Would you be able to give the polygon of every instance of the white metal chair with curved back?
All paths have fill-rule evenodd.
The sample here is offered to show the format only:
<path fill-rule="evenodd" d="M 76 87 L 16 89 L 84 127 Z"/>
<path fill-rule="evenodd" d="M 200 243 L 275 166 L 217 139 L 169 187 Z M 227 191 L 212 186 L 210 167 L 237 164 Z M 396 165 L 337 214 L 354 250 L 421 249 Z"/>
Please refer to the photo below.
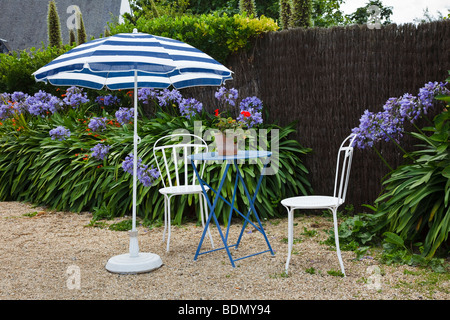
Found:
<path fill-rule="evenodd" d="M 187 158 L 188 155 L 200 152 L 208 152 L 208 144 L 201 138 L 192 134 L 172 134 L 161 138 L 156 141 L 153 149 L 154 157 L 161 175 L 161 179 L 164 187 L 158 190 L 164 196 L 165 214 L 164 213 L 165 227 L 163 237 L 163 242 L 168 228 L 167 247 L 169 252 L 171 231 L 171 206 L 170 201 L 173 196 L 179 195 L 198 194 L 199 196 L 200 212 L 203 228 L 208 216 L 206 199 L 193 171 L 192 165 Z M 194 163 L 202 167 L 197 169 L 202 178 L 206 161 L 200 164 Z M 210 232 L 211 246 L 215 247 Z M 192 172 L 192 177 L 190 178 L 189 172 Z"/>
<path fill-rule="evenodd" d="M 353 154 L 353 143 L 356 137 L 356 134 L 350 134 L 342 143 L 339 149 L 336 168 L 334 190 L 333 196 L 324 196 L 320 195 L 302 196 L 288 198 L 281 201 L 282 205 L 286 207 L 288 211 L 288 255 L 285 268 L 286 273 L 288 272 L 289 262 L 290 262 L 293 243 L 293 211 L 296 209 L 328 209 L 332 211 L 334 223 L 335 240 L 337 253 L 342 272 L 345 277 L 345 271 L 341 255 L 339 244 L 337 217 L 337 208 L 345 202 L 345 201 Z"/>

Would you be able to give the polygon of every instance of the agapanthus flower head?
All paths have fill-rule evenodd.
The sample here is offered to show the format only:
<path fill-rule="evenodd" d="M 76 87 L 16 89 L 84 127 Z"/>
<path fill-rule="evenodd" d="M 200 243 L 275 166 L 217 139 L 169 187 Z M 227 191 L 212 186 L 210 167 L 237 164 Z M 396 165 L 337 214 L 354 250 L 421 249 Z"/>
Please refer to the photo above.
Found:
<path fill-rule="evenodd" d="M 115 114 L 117 121 L 122 125 L 128 124 L 134 116 L 134 109 L 132 108 L 123 108 L 121 107 Z"/>
<path fill-rule="evenodd" d="M 83 89 L 75 86 L 72 86 L 66 90 L 65 99 L 64 97 L 63 102 L 67 105 L 73 107 L 71 108 L 75 108 L 82 104 L 86 103 L 90 101 L 87 96 L 87 92 L 83 92 Z"/>
<path fill-rule="evenodd" d="M 89 124 L 88 126 L 93 132 L 102 131 L 106 128 L 106 124 L 107 118 L 105 117 L 95 117 L 91 119 Z"/>
<path fill-rule="evenodd" d="M 366 110 L 361 118 L 359 127 L 352 129 L 352 132 L 358 135 L 355 141 L 357 147 L 362 149 L 368 147 L 372 147 L 376 142 L 393 140 L 398 143 L 404 132 L 404 125 L 405 121 L 413 123 L 428 112 L 433 106 L 435 96 L 439 94 L 447 94 L 449 92 L 444 83 L 430 82 L 420 89 L 418 97 L 408 93 L 398 98 L 392 98 L 388 99 L 383 107 L 383 111 L 378 113 L 373 113 Z"/>
<path fill-rule="evenodd" d="M 248 108 L 248 110 L 241 111 L 241 112 L 237 119 L 238 123 L 240 123 L 242 127 L 246 127 L 248 129 L 254 128 L 253 127 L 263 123 L 262 114 L 263 113 L 259 112 L 252 108 Z"/>
<path fill-rule="evenodd" d="M 450 89 L 446 88 L 446 83 L 430 82 L 426 83 L 423 87 L 419 89 L 418 99 L 422 106 L 423 112 L 425 114 L 427 114 L 429 109 L 433 107 L 433 101 L 435 96 L 439 94 L 449 94 L 449 90 Z"/>
<path fill-rule="evenodd" d="M 415 122 L 421 115 L 422 114 L 422 110 L 420 105 L 417 100 L 417 97 L 413 96 L 412 94 L 406 93 L 399 99 L 400 109 L 400 115 L 402 118 L 410 120 L 411 122 Z"/>
<path fill-rule="evenodd" d="M 202 111 L 203 107 L 202 103 L 193 98 L 190 98 L 186 99 L 182 99 L 179 104 L 179 108 L 181 115 L 185 116 L 188 119 L 190 119 Z"/>
<path fill-rule="evenodd" d="M 236 101 L 238 98 L 238 90 L 234 88 L 228 89 L 227 88 L 222 86 L 218 90 L 215 94 L 216 99 L 220 101 L 224 101 L 230 105 L 232 106 L 236 106 Z"/>
<path fill-rule="evenodd" d="M 120 100 L 118 97 L 111 95 L 108 95 L 104 96 L 98 96 L 95 101 L 101 106 L 106 106 L 106 107 L 110 106 L 114 106 L 119 104 Z"/>
<path fill-rule="evenodd" d="M 151 88 L 142 88 L 138 90 L 138 100 L 141 101 L 147 101 L 152 99 L 156 99 L 158 97 L 159 91 L 155 89 Z"/>
<path fill-rule="evenodd" d="M 66 138 L 70 137 L 71 133 L 70 130 L 62 126 L 58 126 L 57 128 L 53 129 L 49 132 L 50 137 L 51 135 L 52 140 L 56 140 L 57 139 L 60 141 L 66 140 Z"/>
<path fill-rule="evenodd" d="M 106 155 L 108 154 L 111 147 L 109 145 L 105 145 L 102 143 L 100 143 L 98 144 L 92 148 L 91 149 L 92 153 L 93 152 L 91 156 L 99 160 L 103 160 Z"/>
<path fill-rule="evenodd" d="M 175 104 L 179 104 L 182 99 L 182 95 L 179 91 L 175 89 L 171 90 L 167 89 L 165 89 L 161 91 L 157 97 L 160 106 L 171 106 Z"/>
<path fill-rule="evenodd" d="M 50 94 L 41 90 L 33 95 L 35 96 L 29 96 L 24 103 L 28 106 L 28 112 L 33 115 L 38 116 L 44 117 L 56 113 L 63 103 L 60 99 Z"/>
<path fill-rule="evenodd" d="M 153 165 L 150 169 L 147 165 L 142 164 L 142 159 L 138 157 L 137 164 L 137 178 L 144 186 L 149 187 L 159 178 L 160 174 L 159 170 L 153 167 Z M 126 158 L 122 165 L 123 170 L 128 173 L 132 175 L 134 174 L 134 156 L 131 152 Z"/>
<path fill-rule="evenodd" d="M 0 94 L 0 119 L 5 119 L 14 117 L 15 115 L 19 115 L 28 110 L 28 105 L 26 102 L 29 95 L 22 92 L 15 92 L 12 94 L 8 94 L 6 93 Z"/>
<path fill-rule="evenodd" d="M 255 96 L 251 96 L 253 97 L 247 97 L 243 99 L 240 103 L 240 110 L 243 111 L 247 111 L 250 109 L 254 110 L 255 111 L 259 111 L 263 108 L 263 104 L 261 100 Z"/>

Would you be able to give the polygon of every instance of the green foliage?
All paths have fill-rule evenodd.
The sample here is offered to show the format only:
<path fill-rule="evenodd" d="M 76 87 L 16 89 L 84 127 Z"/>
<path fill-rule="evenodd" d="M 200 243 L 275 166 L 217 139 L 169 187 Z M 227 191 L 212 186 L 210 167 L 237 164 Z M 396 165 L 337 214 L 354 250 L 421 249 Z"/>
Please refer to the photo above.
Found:
<path fill-rule="evenodd" d="M 440 250 L 445 254 L 450 228 L 450 150 L 449 146 L 450 124 L 448 111 L 445 111 L 434 118 L 434 127 L 423 128 L 424 131 L 433 132 L 430 136 L 420 133 L 412 133 L 412 135 L 423 142 L 418 150 L 410 153 L 415 162 L 403 165 L 392 171 L 385 183 L 386 187 L 376 201 L 376 206 L 367 206 L 376 212 L 372 214 L 359 214 L 348 218 L 339 225 L 339 236 L 342 250 L 354 250 L 359 258 L 372 246 L 378 245 L 382 239 L 383 248 L 382 259 L 387 263 L 402 263 L 425 266 L 430 266 L 436 270 L 436 253 Z M 334 244 L 334 235 L 331 229 L 326 243 L 330 245 Z M 441 100 L 447 101 L 448 96 L 441 96 Z"/>
<path fill-rule="evenodd" d="M 61 27 L 60 22 L 59 16 L 57 10 L 56 4 L 54 0 L 53 0 L 49 2 L 48 11 L 48 16 L 47 20 L 48 26 L 48 32 L 49 46 L 52 47 L 56 46 L 57 47 L 61 47 L 62 45 Z"/>
<path fill-rule="evenodd" d="M 357 255 L 358 259 L 362 257 L 372 246 L 381 243 L 381 238 L 379 232 L 380 221 L 377 216 L 370 214 L 360 213 L 347 218 L 343 221 L 341 223 L 338 230 L 340 246 L 341 250 L 354 251 Z M 328 231 L 329 237 L 324 243 L 331 246 L 335 246 L 335 239 L 333 229 Z"/>
<path fill-rule="evenodd" d="M 368 21 L 374 13 L 368 10 L 371 5 L 379 7 L 379 16 L 381 24 L 386 25 L 391 23 L 390 18 L 393 12 L 391 7 L 386 7 L 383 5 L 381 0 L 371 0 L 363 7 L 357 8 L 355 12 L 349 15 L 346 15 L 346 20 L 347 20 L 346 24 L 366 24 L 374 21 Z"/>
<path fill-rule="evenodd" d="M 313 21 L 313 25 L 316 27 L 328 27 L 332 26 L 343 25 L 345 21 L 345 17 L 344 13 L 340 10 L 340 6 L 343 2 L 343 0 L 316 0 L 312 2 L 312 12 L 311 17 Z"/>
<path fill-rule="evenodd" d="M 142 17 L 142 18 L 149 19 L 158 18 L 165 15 L 172 17 L 181 16 L 188 12 L 189 0 L 171 0 L 173 1 L 165 0 L 129 0 L 130 6 L 132 13 L 125 13 L 123 16 L 125 20 L 133 24 L 135 24 L 138 19 Z"/>
<path fill-rule="evenodd" d="M 83 44 L 87 42 L 87 35 L 86 33 L 84 21 L 81 12 L 79 12 L 77 13 L 80 25 L 78 29 L 77 30 L 77 44 L 79 45 Z"/>
<path fill-rule="evenodd" d="M 292 27 L 300 27 L 307 28 L 311 26 L 312 24 L 311 16 L 312 12 L 312 0 L 292 0 L 292 12 L 290 17 L 291 21 L 290 23 Z"/>
<path fill-rule="evenodd" d="M 280 25 L 282 29 L 288 29 L 290 26 L 290 20 L 292 7 L 291 6 L 291 1 L 289 0 L 280 0 L 280 12 L 279 17 L 280 21 Z"/>
<path fill-rule="evenodd" d="M 19 91 L 32 94 L 41 90 L 46 90 L 50 93 L 56 94 L 56 87 L 47 87 L 43 82 L 37 83 L 31 74 L 57 57 L 74 47 L 72 46 L 66 45 L 60 48 L 48 46 L 47 48 L 43 47 L 40 49 L 33 48 L 19 52 L 14 52 L 10 55 L 6 54 L 0 54 L 0 92 L 11 92 Z"/>
<path fill-rule="evenodd" d="M 129 22 L 126 22 L 120 25 L 111 26 L 111 34 L 115 34 L 125 32 L 132 32 L 135 27 L 141 32 L 167 37 L 179 40 L 187 43 L 210 55 L 217 60 L 224 63 L 231 54 L 243 49 L 250 49 L 253 39 L 268 31 L 274 31 L 278 29 L 277 24 L 271 19 L 262 16 L 257 19 L 252 19 L 245 16 L 237 15 L 230 17 L 226 15 L 210 14 L 209 15 L 193 16 L 185 16 L 175 17 L 163 16 L 149 20 L 142 17 L 137 20 L 135 25 Z"/>
<path fill-rule="evenodd" d="M 257 17 L 257 12 L 256 7 L 255 0 L 239 0 L 239 10 L 242 15 Z"/>
<path fill-rule="evenodd" d="M 121 166 L 126 157 L 133 149 L 133 131 L 131 125 L 120 127 L 109 125 L 107 129 L 98 136 L 90 134 L 87 130 L 88 120 L 95 116 L 114 118 L 110 113 L 97 107 L 93 104 L 88 104 L 76 109 L 69 109 L 44 118 L 21 115 L 13 119 L 3 120 L 0 126 L 0 200 L 26 201 L 47 206 L 52 209 L 76 212 L 93 211 L 98 219 L 103 218 L 119 217 L 130 214 L 132 206 L 132 176 L 124 172 Z M 280 152 L 278 174 L 265 176 L 256 200 L 256 208 L 263 219 L 281 215 L 285 212 L 279 203 L 283 198 L 311 192 L 311 186 L 307 179 L 307 170 L 302 163 L 301 157 L 309 153 L 311 149 L 303 148 L 297 141 L 288 139 L 288 135 L 295 131 L 294 124 L 283 128 L 268 124 L 263 127 L 268 130 L 269 138 L 273 129 L 278 129 L 280 138 L 279 147 Z M 153 155 L 153 146 L 157 139 L 181 129 L 194 133 L 194 122 L 180 116 L 176 117 L 164 112 L 158 112 L 154 118 L 139 120 L 138 135 L 143 138 L 139 148 L 139 156 L 146 165 L 157 167 Z M 149 187 L 138 184 L 137 214 L 143 219 L 152 221 L 163 219 L 164 201 L 158 190 L 163 184 L 159 179 L 156 185 Z M 199 218 L 198 196 L 174 197 L 172 204 L 174 222 L 180 224 L 185 217 Z M 262 163 L 256 164 L 242 164 L 240 169 L 250 194 L 254 194 Z M 205 172 L 204 177 L 216 189 L 226 163 L 212 163 Z M 91 149 L 102 140 L 112 147 L 103 162 L 90 157 Z M 52 140 L 48 132 L 58 126 L 64 126 L 71 131 L 70 137 L 62 141 Z M 241 185 L 238 189 L 239 199 L 235 204 L 241 212 L 245 212 L 248 205 L 244 189 Z M 231 196 L 234 186 L 231 169 L 222 190 L 222 195 L 226 198 Z M 226 221 L 229 210 L 226 204 L 219 202 L 217 209 L 219 219 Z M 202 119 L 205 131 L 212 126 L 212 122 L 206 116 Z"/>
<path fill-rule="evenodd" d="M 386 187 L 383 193 L 376 201 L 379 205 L 378 214 L 383 216 L 389 231 L 398 234 L 403 240 L 413 242 L 419 240 L 424 242 L 423 256 L 429 259 L 433 257 L 437 249 L 447 240 L 450 229 L 450 150 L 449 146 L 450 124 L 448 111 L 445 111 L 434 118 L 434 126 L 422 129 L 432 133 L 429 137 L 424 132 L 411 134 L 423 143 L 418 150 L 410 153 L 415 162 L 401 166 L 394 170 L 385 182 Z"/>
<path fill-rule="evenodd" d="M 72 29 L 70 29 L 69 32 L 69 45 L 75 45 L 76 43 L 76 35 L 74 30 Z"/>

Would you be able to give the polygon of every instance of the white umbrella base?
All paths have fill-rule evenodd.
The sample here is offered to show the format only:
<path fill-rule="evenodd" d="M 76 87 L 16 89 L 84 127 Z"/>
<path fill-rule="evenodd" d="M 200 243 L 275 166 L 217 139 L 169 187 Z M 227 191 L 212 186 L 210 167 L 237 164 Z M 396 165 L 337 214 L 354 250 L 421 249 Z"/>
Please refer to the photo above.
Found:
<path fill-rule="evenodd" d="M 139 253 L 137 257 L 133 257 L 128 253 L 110 258 L 106 265 L 106 269 L 110 272 L 115 273 L 126 274 L 130 274 L 143 273 L 150 272 L 161 267 L 162 266 L 162 262 L 161 258 L 157 255 L 152 253 Z"/>

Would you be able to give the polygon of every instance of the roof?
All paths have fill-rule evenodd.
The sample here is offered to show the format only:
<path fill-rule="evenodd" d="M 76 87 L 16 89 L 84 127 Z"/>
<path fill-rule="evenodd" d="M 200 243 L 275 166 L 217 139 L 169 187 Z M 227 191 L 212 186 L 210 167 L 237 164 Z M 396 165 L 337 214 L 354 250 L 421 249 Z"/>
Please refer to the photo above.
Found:
<path fill-rule="evenodd" d="M 25 0 L 21 1 L 13 0 L 1 0 L 0 21 L 0 38 L 7 40 L 10 47 L 15 51 L 27 49 L 33 47 L 41 48 L 43 42 L 46 47 L 48 45 L 47 24 L 47 17 L 49 0 Z M 68 22 L 73 15 L 73 11 L 67 12 L 70 6 L 75 5 L 79 7 L 82 13 L 88 39 L 92 36 L 96 38 L 103 34 L 108 22 L 113 22 L 112 16 L 117 19 L 121 13 L 122 0 L 56 0 L 57 8 L 61 23 L 63 43 L 68 44 L 69 37 Z"/>
<path fill-rule="evenodd" d="M 12 50 L 11 49 L 7 41 L 3 39 L 0 38 L 0 53 L 8 53 Z"/>

